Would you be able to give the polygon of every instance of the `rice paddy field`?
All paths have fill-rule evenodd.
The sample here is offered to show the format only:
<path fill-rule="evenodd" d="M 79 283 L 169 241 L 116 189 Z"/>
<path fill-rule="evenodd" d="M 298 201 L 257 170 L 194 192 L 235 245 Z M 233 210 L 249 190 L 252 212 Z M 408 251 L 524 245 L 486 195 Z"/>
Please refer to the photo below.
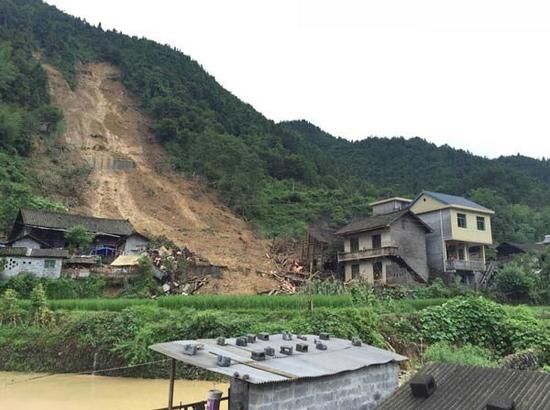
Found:
<path fill-rule="evenodd" d="M 139 306 L 149 306 L 175 310 L 183 308 L 190 308 L 198 310 L 229 310 L 233 311 L 246 310 L 307 310 L 311 303 L 315 307 L 321 307 L 334 309 L 356 307 L 362 304 L 355 303 L 351 295 L 319 295 L 311 296 L 303 295 L 281 296 L 252 296 L 198 295 L 196 296 L 168 296 L 152 299 L 99 298 L 49 300 L 48 304 L 52 310 L 108 311 L 121 311 L 128 307 Z M 381 305 L 382 310 L 396 313 L 418 311 L 430 306 L 439 305 L 445 302 L 444 297 L 434 299 L 408 299 L 396 300 Z M 19 300 L 21 307 L 28 308 L 30 304 L 30 300 Z"/>

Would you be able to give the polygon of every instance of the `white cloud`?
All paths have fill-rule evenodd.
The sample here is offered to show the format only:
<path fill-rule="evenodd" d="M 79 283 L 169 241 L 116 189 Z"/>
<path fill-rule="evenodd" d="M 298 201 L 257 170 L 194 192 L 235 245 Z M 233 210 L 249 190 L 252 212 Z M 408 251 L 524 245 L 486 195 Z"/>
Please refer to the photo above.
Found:
<path fill-rule="evenodd" d="M 550 156 L 550 74 L 550 55 L 547 50 L 550 39 L 550 5 L 543 1 L 470 0 L 456 1 L 400 0 L 370 1 L 347 0 L 331 1 L 322 0 L 282 1 L 232 0 L 173 1 L 47 0 L 63 10 L 97 24 L 172 45 L 194 58 L 225 87 L 270 118 L 277 120 L 305 118 L 336 135 L 351 139 L 359 139 L 370 135 L 387 136 L 423 137 L 438 144 L 444 143 L 490 157 L 519 153 L 536 157 Z"/>

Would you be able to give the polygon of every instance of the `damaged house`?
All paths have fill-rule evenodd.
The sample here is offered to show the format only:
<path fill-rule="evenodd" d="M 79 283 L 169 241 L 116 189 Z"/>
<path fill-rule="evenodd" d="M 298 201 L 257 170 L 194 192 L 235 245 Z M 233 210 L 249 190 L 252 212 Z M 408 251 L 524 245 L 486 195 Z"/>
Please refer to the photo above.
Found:
<path fill-rule="evenodd" d="M 94 239 L 91 246 L 88 250 L 90 254 L 103 255 L 132 254 L 139 254 L 146 250 L 149 241 L 147 237 L 137 232 L 129 221 L 124 219 L 113 219 L 92 217 L 56 212 L 40 210 L 20 209 L 8 239 L 8 245 L 12 247 L 22 247 L 32 249 L 64 248 L 68 246 L 64 233 L 73 227 L 81 225 L 88 231 L 94 234 Z"/>
<path fill-rule="evenodd" d="M 408 208 L 410 200 L 402 198 L 392 198 L 370 204 L 373 209 L 373 216 L 357 220 L 339 229 L 336 233 L 344 238 L 344 251 L 338 253 L 338 261 L 344 265 L 344 280 L 360 279 L 375 284 L 411 283 L 428 281 L 429 273 L 427 260 L 426 235 L 432 232 L 431 228 L 412 212 Z"/>

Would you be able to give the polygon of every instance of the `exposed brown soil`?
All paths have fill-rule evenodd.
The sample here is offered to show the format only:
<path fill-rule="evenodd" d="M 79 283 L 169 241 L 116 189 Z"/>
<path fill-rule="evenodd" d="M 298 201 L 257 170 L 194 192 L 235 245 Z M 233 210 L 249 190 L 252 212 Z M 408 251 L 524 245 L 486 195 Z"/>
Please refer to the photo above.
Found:
<path fill-rule="evenodd" d="M 46 65 L 53 102 L 63 110 L 67 129 L 64 138 L 71 160 L 95 165 L 87 185 L 83 183 L 83 205 L 71 210 L 93 216 L 129 219 L 138 231 L 151 236 L 164 235 L 180 246 L 185 246 L 217 265 L 229 268 L 220 280 L 210 281 L 203 291 L 225 293 L 255 293 L 276 287 L 277 283 L 270 276 L 258 273 L 272 271 L 273 267 L 267 255 L 269 242 L 258 237 L 245 221 L 234 214 L 198 182 L 190 181 L 171 172 L 164 151 L 151 134 L 149 120 L 138 108 L 135 102 L 118 79 L 119 73 L 114 66 L 102 62 L 79 66 L 76 89 L 72 90 L 59 72 Z M 113 170 L 121 167 L 126 170 Z"/>

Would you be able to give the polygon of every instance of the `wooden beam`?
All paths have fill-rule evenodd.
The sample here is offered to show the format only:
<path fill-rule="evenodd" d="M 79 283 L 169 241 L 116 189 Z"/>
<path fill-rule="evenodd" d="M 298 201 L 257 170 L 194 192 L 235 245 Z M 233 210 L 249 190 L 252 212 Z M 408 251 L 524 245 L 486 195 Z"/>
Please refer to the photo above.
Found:
<path fill-rule="evenodd" d="M 176 370 L 176 359 L 171 359 L 171 363 L 170 380 L 169 389 L 168 406 L 168 410 L 173 410 L 174 390 L 174 386 Z"/>

